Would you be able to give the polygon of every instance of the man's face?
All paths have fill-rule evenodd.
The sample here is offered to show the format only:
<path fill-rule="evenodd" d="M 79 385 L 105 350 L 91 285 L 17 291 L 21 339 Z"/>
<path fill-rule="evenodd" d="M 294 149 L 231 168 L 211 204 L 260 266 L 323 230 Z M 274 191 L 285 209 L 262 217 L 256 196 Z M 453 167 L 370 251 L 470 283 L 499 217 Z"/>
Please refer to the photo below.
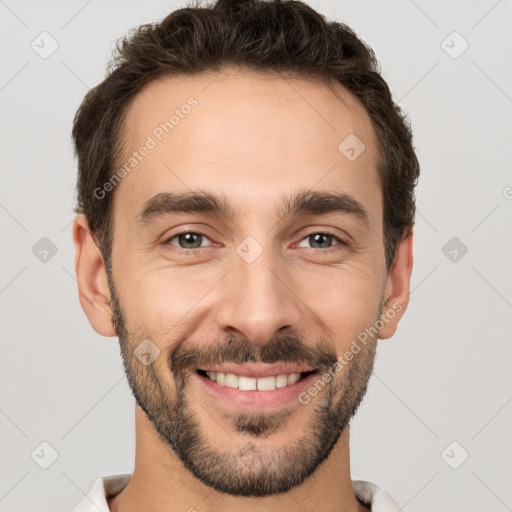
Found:
<path fill-rule="evenodd" d="M 383 244 L 382 194 L 377 169 L 377 141 L 365 109 L 345 90 L 342 103 L 323 85 L 256 74 L 234 72 L 212 76 L 166 78 L 148 85 L 130 105 L 125 121 L 125 161 L 150 138 L 156 143 L 115 188 L 111 287 L 112 305 L 128 379 L 139 406 L 144 410 L 162 440 L 197 478 L 219 491 L 239 495 L 262 496 L 285 491 L 306 479 L 328 456 L 363 397 L 373 364 L 377 338 L 371 335 L 356 354 L 332 372 L 337 359 L 353 346 L 352 342 L 379 319 L 385 299 L 387 278 Z M 156 128 L 192 97 L 198 102 L 192 109 L 182 109 L 179 122 L 167 133 Z M 199 199 L 178 202 L 165 194 L 184 196 L 202 195 Z M 209 195 L 226 207 L 224 213 L 213 207 Z M 364 151 L 354 159 L 360 149 L 352 133 L 365 145 Z M 322 376 L 331 370 L 331 380 L 322 382 Z M 332 193 L 341 202 L 320 196 Z M 337 146 L 349 136 L 348 148 Z M 316 383 L 317 394 L 307 392 Z"/>

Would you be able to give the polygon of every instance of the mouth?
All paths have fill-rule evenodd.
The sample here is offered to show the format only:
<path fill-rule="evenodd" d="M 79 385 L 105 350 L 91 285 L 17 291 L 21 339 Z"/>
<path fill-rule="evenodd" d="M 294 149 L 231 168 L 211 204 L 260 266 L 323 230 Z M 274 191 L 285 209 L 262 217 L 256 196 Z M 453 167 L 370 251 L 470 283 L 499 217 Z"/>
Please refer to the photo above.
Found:
<path fill-rule="evenodd" d="M 318 371 L 309 367 L 274 366 L 262 365 L 235 365 L 198 369 L 193 374 L 199 384 L 206 392 L 217 400 L 221 400 L 234 408 L 246 410 L 261 409 L 277 409 L 295 402 L 299 403 L 299 394 L 312 385 L 313 381 L 317 378 Z"/>
<path fill-rule="evenodd" d="M 204 371 L 198 368 L 197 373 L 201 376 L 207 378 L 221 386 L 225 386 L 244 391 L 272 391 L 276 389 L 281 389 L 292 385 L 311 374 L 315 371 L 311 371 L 296 373 L 283 373 L 276 376 L 250 377 L 227 372 Z"/>

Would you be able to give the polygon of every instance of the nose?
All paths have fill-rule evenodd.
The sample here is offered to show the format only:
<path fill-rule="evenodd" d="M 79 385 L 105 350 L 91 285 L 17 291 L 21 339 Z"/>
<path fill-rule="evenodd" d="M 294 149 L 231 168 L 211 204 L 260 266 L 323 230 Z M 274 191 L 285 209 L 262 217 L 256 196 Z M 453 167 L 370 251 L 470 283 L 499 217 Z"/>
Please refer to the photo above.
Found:
<path fill-rule="evenodd" d="M 244 335 L 252 343 L 260 346 L 269 342 L 277 331 L 288 330 L 292 332 L 299 330 L 299 323 L 303 317 L 303 305 L 291 280 L 291 270 L 281 262 L 277 262 L 273 254 L 268 251 L 264 251 L 255 261 L 249 263 L 241 258 L 235 257 L 234 269 L 228 275 L 229 281 L 220 297 L 216 317 L 217 327 L 225 332 Z"/>

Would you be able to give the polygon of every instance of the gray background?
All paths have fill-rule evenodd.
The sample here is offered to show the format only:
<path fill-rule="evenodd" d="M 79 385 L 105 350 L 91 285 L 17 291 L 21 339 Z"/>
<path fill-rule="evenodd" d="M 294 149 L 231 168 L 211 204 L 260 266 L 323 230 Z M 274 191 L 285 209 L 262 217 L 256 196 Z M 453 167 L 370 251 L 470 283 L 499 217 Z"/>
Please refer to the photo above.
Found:
<path fill-rule="evenodd" d="M 456 1 L 347 1 L 311 0 L 311 5 L 330 17 L 347 22 L 374 48 L 398 103 L 409 113 L 422 170 L 418 200 L 411 303 L 394 339 L 381 341 L 367 397 L 352 425 L 352 477 L 373 481 L 387 490 L 407 511 L 512 511 L 512 379 L 511 375 L 512 229 L 511 115 L 512 111 L 512 3 L 506 0 Z M 159 19 L 183 3 L 166 1 L 44 1 L 0 0 L 1 65 L 0 70 L 0 170 L 1 174 L 0 205 L 1 240 L 0 281 L 1 348 L 0 367 L 0 511 L 65 511 L 77 504 L 99 476 L 133 471 L 134 453 L 134 403 L 124 376 L 116 338 L 102 338 L 93 331 L 78 303 L 70 225 L 73 219 L 75 167 L 70 140 L 71 120 L 86 90 L 101 80 L 113 41 L 135 25 Z M 39 34 L 46 30 L 60 46 L 45 60 L 30 45 L 51 49 L 51 40 Z M 59 456 L 47 470 L 39 465 L 51 463 L 51 448 L 41 442 L 48 442 Z"/>

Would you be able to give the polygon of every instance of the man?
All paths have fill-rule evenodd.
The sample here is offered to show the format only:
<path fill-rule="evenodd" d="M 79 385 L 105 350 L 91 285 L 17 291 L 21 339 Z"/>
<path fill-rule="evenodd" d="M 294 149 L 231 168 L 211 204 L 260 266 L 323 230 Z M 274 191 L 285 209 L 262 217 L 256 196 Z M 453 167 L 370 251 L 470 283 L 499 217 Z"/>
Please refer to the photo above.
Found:
<path fill-rule="evenodd" d="M 149 512 L 200 511 L 393 511 L 399 509 L 388 493 L 371 482 L 350 480 L 349 423 L 364 396 L 371 373 L 378 339 L 391 338 L 407 306 L 412 265 L 412 230 L 414 218 L 414 190 L 419 172 L 410 129 L 379 73 L 373 52 L 344 24 L 329 22 L 301 1 L 218 1 L 214 6 L 179 9 L 157 24 L 143 25 L 123 41 L 107 78 L 88 93 L 77 113 L 72 131 L 79 165 L 77 210 L 73 231 L 80 302 L 93 328 L 103 336 L 118 336 L 128 381 L 136 401 L 136 459 L 133 473 L 100 478 L 75 511 Z"/>

